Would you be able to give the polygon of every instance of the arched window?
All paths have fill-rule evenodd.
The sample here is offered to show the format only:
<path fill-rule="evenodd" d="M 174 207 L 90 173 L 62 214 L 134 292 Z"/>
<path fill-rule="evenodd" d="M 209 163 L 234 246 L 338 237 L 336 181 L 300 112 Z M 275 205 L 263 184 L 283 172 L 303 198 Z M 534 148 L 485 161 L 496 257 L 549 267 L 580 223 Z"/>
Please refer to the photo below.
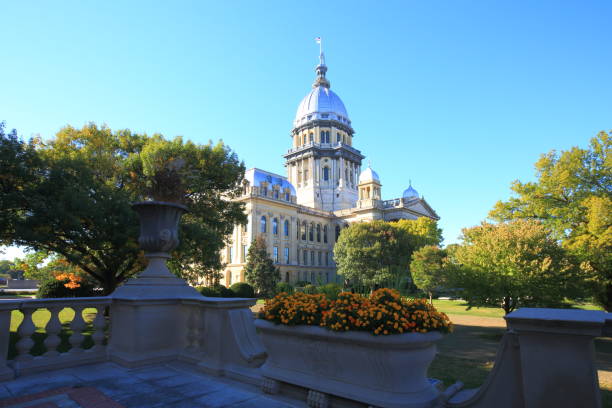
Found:
<path fill-rule="evenodd" d="M 337 242 L 340 234 L 340 226 L 337 225 L 335 229 L 336 242 Z"/>
<path fill-rule="evenodd" d="M 265 186 L 264 185 L 261 189 L 261 195 L 263 196 L 267 196 L 267 187 Z"/>
<path fill-rule="evenodd" d="M 319 224 L 317 224 L 316 230 L 316 234 L 317 242 L 321 242 L 321 225 Z"/>
<path fill-rule="evenodd" d="M 329 167 L 325 166 L 323 169 L 323 177 L 324 181 L 328 181 L 329 179 Z"/>
<path fill-rule="evenodd" d="M 265 216 L 262 216 L 260 222 L 260 230 L 262 233 L 266 233 L 267 231 L 267 221 Z"/>
<path fill-rule="evenodd" d="M 305 241 L 307 238 L 306 239 L 307 233 L 307 225 L 305 221 L 302 224 L 302 232 L 301 239 Z"/>
<path fill-rule="evenodd" d="M 287 282 L 288 284 L 289 280 L 289 272 L 286 272 L 285 275 L 285 282 Z"/>
<path fill-rule="evenodd" d="M 324 243 L 327 243 L 328 242 L 328 238 L 327 231 L 328 231 L 327 226 L 324 226 L 323 229 L 323 237 Z"/>
<path fill-rule="evenodd" d="M 290 221 L 286 220 L 284 222 L 284 236 L 288 237 L 289 235 L 289 222 Z"/>
<path fill-rule="evenodd" d="M 310 224 L 309 233 L 309 239 L 310 241 L 314 241 L 314 224 L 312 223 Z"/>
<path fill-rule="evenodd" d="M 274 218 L 273 221 L 272 231 L 274 235 L 278 235 L 278 219 L 276 218 Z"/>
<path fill-rule="evenodd" d="M 286 192 L 288 193 L 285 193 L 285 201 L 290 201 L 290 193 Z"/>
<path fill-rule="evenodd" d="M 299 239 L 300 237 L 300 222 L 298 219 L 296 222 L 296 239 Z"/>
<path fill-rule="evenodd" d="M 274 192 L 274 197 L 275 199 L 279 199 L 279 191 L 275 189 Z"/>
<path fill-rule="evenodd" d="M 341 137 L 340 133 L 337 133 L 337 142 L 340 142 L 341 141 Z"/>
<path fill-rule="evenodd" d="M 312 143 L 313 143 L 314 139 L 314 135 L 315 134 L 311 133 L 309 135 L 309 142 Z"/>
<path fill-rule="evenodd" d="M 311 272 L 310 282 L 313 283 L 315 282 L 315 272 Z"/>

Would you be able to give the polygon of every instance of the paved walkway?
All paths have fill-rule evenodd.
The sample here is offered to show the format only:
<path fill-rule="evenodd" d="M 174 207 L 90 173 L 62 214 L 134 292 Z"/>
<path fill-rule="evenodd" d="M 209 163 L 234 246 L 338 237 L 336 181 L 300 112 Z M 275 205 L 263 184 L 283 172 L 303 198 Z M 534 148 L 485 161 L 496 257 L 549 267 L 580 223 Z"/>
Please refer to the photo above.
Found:
<path fill-rule="evenodd" d="M 74 408 L 100 408 L 105 407 L 124 408 L 185 408 L 190 407 L 282 408 L 305 407 L 303 403 L 281 397 L 265 395 L 258 388 L 227 379 L 199 373 L 187 364 L 175 363 L 151 366 L 135 369 L 124 368 L 113 363 L 101 363 L 93 365 L 82 366 L 20 377 L 12 381 L 0 383 L 0 407 L 25 408 L 53 408 L 57 407 Z"/>

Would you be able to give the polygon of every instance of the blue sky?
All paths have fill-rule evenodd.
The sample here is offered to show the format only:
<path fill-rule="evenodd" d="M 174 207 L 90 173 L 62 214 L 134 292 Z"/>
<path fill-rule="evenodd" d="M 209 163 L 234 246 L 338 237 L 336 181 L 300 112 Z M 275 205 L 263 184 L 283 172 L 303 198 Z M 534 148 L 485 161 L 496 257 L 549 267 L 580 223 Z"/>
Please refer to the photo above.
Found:
<path fill-rule="evenodd" d="M 356 132 L 354 143 L 382 178 L 384 199 L 399 197 L 410 180 L 440 216 L 446 244 L 455 242 L 462 228 L 480 223 L 497 200 L 509 197 L 511 180 L 533 180 L 533 164 L 542 152 L 585 145 L 600 130 L 612 130 L 612 34 L 609 23 L 612 12 L 611 1 L 439 1 L 435 2 L 295 1 L 192 1 L 31 2 L 3 2 L 1 6 L 0 45 L 4 59 L 0 65 L 0 118 L 26 138 L 36 134 L 49 138 L 67 123 L 79 127 L 89 121 L 146 133 L 160 132 L 169 137 L 180 135 L 198 142 L 223 139 L 248 166 L 285 174 L 282 156 L 290 146 L 289 132 L 300 99 L 311 89 L 318 52 L 314 37 L 322 36 L 332 89 L 343 99 Z"/>

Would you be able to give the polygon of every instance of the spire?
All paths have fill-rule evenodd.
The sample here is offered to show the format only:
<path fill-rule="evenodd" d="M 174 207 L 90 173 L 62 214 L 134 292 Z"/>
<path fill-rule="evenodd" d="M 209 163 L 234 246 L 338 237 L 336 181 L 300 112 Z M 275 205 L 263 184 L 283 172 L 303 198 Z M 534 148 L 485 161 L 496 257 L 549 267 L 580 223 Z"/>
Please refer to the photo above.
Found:
<path fill-rule="evenodd" d="M 324 54 L 322 50 L 322 41 L 320 37 L 318 37 L 314 40 L 319 44 L 320 52 L 319 57 L 320 61 L 318 66 L 316 68 L 317 78 L 313 84 L 313 88 L 320 86 L 322 86 L 326 88 L 330 88 L 330 83 L 325 76 L 327 71 L 327 67 L 325 63 L 325 58 Z"/>

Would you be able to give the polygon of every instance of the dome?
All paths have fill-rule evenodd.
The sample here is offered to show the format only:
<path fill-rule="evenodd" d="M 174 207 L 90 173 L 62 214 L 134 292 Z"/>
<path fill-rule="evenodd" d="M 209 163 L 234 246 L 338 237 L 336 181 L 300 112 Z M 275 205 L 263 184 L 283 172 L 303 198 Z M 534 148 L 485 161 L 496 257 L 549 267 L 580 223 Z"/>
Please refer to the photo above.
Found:
<path fill-rule="evenodd" d="M 296 195 L 296 190 L 294 187 L 285 177 L 256 168 L 253 168 L 246 171 L 244 179 L 248 181 L 251 186 L 255 186 L 259 187 L 262 181 L 269 183 L 270 186 L 279 185 L 281 190 L 283 192 L 286 188 L 290 190 L 290 194 L 294 196 Z"/>
<path fill-rule="evenodd" d="M 361 173 L 359 177 L 359 184 L 360 184 L 373 181 L 380 183 L 380 180 L 378 175 L 370 166 L 363 171 Z"/>
<path fill-rule="evenodd" d="M 337 94 L 330 90 L 330 83 L 326 77 L 327 67 L 325 63 L 325 57 L 321 51 L 320 58 L 320 62 L 316 69 L 317 77 L 313 85 L 313 89 L 303 98 L 298 107 L 294 122 L 294 127 L 298 127 L 311 121 L 318 120 L 335 120 L 349 127 L 352 125 L 343 102 Z"/>
<path fill-rule="evenodd" d="M 411 183 L 408 188 L 403 192 L 403 198 L 418 198 L 419 196 L 418 192 L 411 186 Z"/>
<path fill-rule="evenodd" d="M 338 95 L 325 86 L 316 86 L 310 93 L 303 98 L 297 110 L 294 125 L 296 127 L 314 120 L 335 120 L 349 126 L 351 124 L 344 104 Z"/>

